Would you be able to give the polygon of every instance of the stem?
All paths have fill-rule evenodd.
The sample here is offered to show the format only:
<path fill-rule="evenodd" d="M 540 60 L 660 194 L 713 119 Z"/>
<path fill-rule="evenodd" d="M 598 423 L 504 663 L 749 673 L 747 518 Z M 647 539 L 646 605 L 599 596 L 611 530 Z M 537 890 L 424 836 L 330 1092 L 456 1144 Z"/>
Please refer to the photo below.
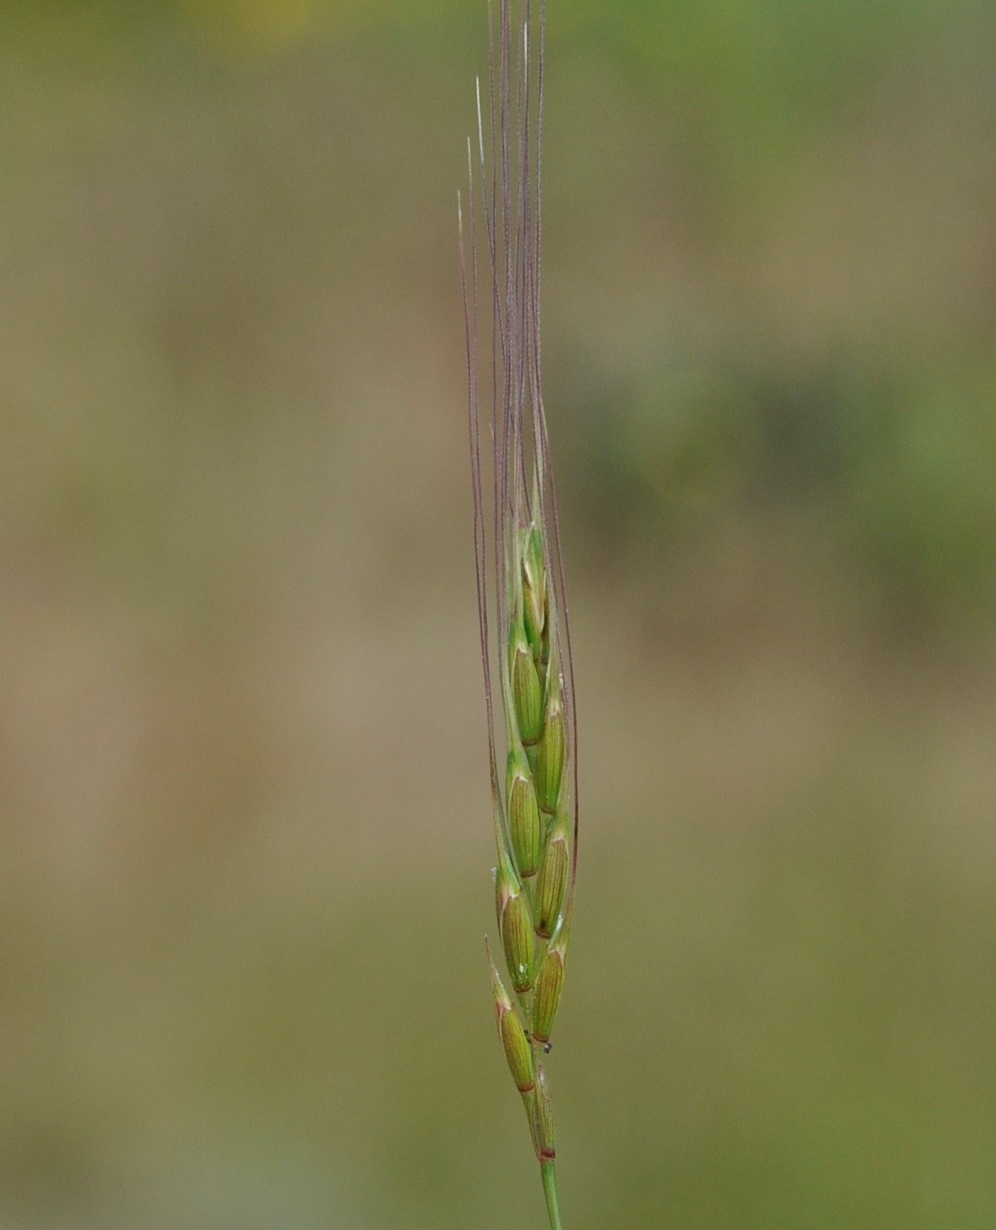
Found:
<path fill-rule="evenodd" d="M 559 1209 L 555 1162 L 552 1160 L 541 1162 L 540 1167 L 550 1226 L 550 1230 L 563 1230 Z"/>

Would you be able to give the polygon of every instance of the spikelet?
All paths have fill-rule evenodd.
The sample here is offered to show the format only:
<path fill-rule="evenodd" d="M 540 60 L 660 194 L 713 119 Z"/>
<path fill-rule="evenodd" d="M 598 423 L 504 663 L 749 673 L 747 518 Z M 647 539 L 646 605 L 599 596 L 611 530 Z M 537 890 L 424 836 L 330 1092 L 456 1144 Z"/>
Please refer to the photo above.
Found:
<path fill-rule="evenodd" d="M 557 808 L 562 780 L 565 750 L 565 729 L 563 709 L 556 680 L 552 684 L 544 718 L 542 735 L 538 745 L 535 770 L 537 799 L 539 807 L 546 816 L 552 817 Z"/>
<path fill-rule="evenodd" d="M 491 973 L 497 1025 L 499 1034 L 513 1080 L 520 1093 L 524 1095 L 532 1092 L 535 1085 L 535 1078 L 532 1047 L 517 1012 L 506 991 L 491 957 L 490 950 L 486 941 L 486 954 Z"/>
<path fill-rule="evenodd" d="M 477 588 L 497 862 L 496 883 L 499 932 L 517 1010 L 488 954 L 500 1035 L 511 1072 L 524 1101 L 541 1170 L 551 1226 L 558 1229 L 551 1095 L 536 1054 L 548 1045 L 562 995 L 577 865 L 577 771 L 572 659 L 541 376 L 540 313 L 541 179 L 544 1 L 516 0 L 498 0 L 497 26 L 490 30 L 486 104 L 478 80 L 476 142 L 468 140 L 469 208 L 458 198 L 461 268 L 467 339 L 467 366 Z M 527 1064 L 522 1020 L 530 1025 Z M 482 436 L 494 444 L 482 450 Z"/>
<path fill-rule="evenodd" d="M 528 761 L 519 749 L 515 748 L 509 753 L 506 783 L 506 796 L 510 834 L 516 865 L 522 879 L 527 880 L 537 872 L 540 862 L 542 834 L 540 811 L 536 788 Z"/>
<path fill-rule="evenodd" d="M 556 1155 L 552 1101 L 544 1069 L 540 1067 L 536 1070 L 535 1091 L 535 1109 L 533 1119 L 533 1140 L 538 1159 L 542 1165 L 553 1161 Z"/>
<path fill-rule="evenodd" d="M 507 966 L 514 990 L 521 997 L 533 987 L 535 957 L 534 927 L 530 906 L 525 893 L 520 887 L 501 892 L 499 919 L 499 925 Z"/>
<path fill-rule="evenodd" d="M 534 1041 L 545 1048 L 549 1048 L 554 1020 L 559 1007 L 564 984 L 567 946 L 567 932 L 559 928 L 543 954 L 535 979 L 535 987 L 532 1003 L 532 1036 Z"/>
<path fill-rule="evenodd" d="M 570 844 L 570 835 L 565 816 L 561 814 L 554 829 L 546 840 L 537 880 L 535 906 L 535 925 L 537 936 L 541 939 L 550 939 L 560 917 L 566 894 L 571 867 Z"/>

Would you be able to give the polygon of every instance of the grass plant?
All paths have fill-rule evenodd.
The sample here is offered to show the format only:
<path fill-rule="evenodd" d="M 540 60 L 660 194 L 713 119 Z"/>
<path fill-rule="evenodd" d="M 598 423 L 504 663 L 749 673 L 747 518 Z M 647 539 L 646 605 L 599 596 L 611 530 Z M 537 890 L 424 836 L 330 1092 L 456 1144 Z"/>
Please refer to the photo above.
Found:
<path fill-rule="evenodd" d="M 469 208 L 459 202 L 461 271 L 466 325 L 469 422 L 478 607 L 487 717 L 490 776 L 497 857 L 495 881 L 498 928 L 511 995 L 487 947 L 498 1030 L 514 1082 L 523 1102 L 539 1164 L 551 1230 L 561 1230 L 552 1106 L 545 1065 L 563 989 L 575 889 L 578 842 L 576 727 L 571 649 L 547 427 L 542 394 L 540 309 L 542 148 L 545 3 L 499 1 L 497 20 L 489 4 L 489 63 L 484 102 L 477 79 L 477 137 L 468 141 Z"/>

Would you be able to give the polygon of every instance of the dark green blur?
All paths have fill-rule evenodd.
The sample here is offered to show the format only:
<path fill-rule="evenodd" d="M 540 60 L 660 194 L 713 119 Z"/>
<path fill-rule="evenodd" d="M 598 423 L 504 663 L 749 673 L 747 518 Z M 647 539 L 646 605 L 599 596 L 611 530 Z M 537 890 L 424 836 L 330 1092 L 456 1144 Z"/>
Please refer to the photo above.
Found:
<path fill-rule="evenodd" d="M 541 1230 L 540 1178 L 495 1032 L 483 935 L 495 936 L 484 707 L 477 647 L 456 228 L 476 74 L 486 67 L 485 0 L 31 0 L 0 13 L 0 1230 Z M 996 1201 L 996 7 L 980 0 L 624 0 L 549 0 L 543 356 L 578 673 L 582 837 L 569 973 L 551 1062 L 563 1214 L 568 1230 L 991 1230 Z"/>

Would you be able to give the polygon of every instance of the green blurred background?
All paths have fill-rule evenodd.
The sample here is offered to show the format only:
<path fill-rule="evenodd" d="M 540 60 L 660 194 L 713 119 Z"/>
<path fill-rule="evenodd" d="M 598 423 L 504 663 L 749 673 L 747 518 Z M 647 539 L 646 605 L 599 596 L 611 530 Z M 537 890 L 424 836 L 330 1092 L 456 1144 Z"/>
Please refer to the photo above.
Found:
<path fill-rule="evenodd" d="M 542 1226 L 542 1202 L 524 1121 L 494 1034 L 481 938 L 491 922 L 489 807 L 473 581 L 454 203 L 486 45 L 484 0 L 8 1 L 0 18 L 0 1216 L 1 1230 L 442 1230 Z M 545 316 L 546 394 L 562 504 L 581 727 L 582 861 L 572 960 L 553 1064 L 565 1217 L 572 1230 L 637 1227 L 695 1230 L 989 1230 L 996 1220 L 996 9 L 988 0 L 549 0 Z"/>

